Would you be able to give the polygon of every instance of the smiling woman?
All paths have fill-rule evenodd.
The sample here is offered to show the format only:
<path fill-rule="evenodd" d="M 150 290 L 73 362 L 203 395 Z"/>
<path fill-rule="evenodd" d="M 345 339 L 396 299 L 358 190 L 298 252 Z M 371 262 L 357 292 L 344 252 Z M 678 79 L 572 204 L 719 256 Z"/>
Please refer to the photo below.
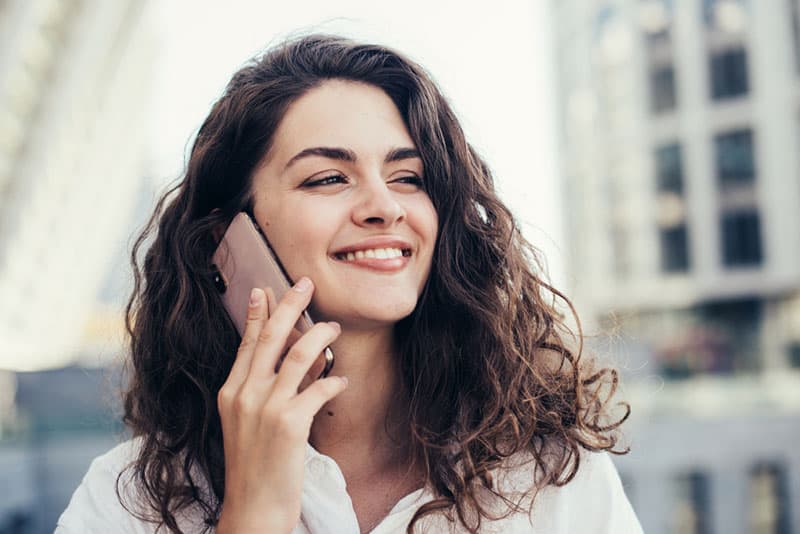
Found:
<path fill-rule="evenodd" d="M 490 170 L 469 144 L 444 97 L 420 67 L 391 49 L 313 34 L 274 47 L 236 73 L 198 133 L 184 179 L 163 197 L 132 253 L 136 285 L 127 310 L 132 381 L 126 396 L 125 419 L 135 436 L 95 461 L 60 520 L 57 532 L 204 532 L 386 533 L 391 532 L 641 532 L 607 452 L 618 453 L 617 430 L 628 414 L 627 404 L 614 405 L 617 373 L 581 356 L 581 334 L 570 332 L 552 300 L 569 301 L 539 277 L 537 255 L 496 195 Z M 241 337 L 218 295 L 212 258 L 227 227 L 243 211 L 255 222 L 295 284 L 278 302 L 269 288 L 254 288 Z M 317 355 L 330 346 L 337 355 L 332 374 L 300 388 Z M 306 308 L 317 323 L 301 335 L 292 330 Z M 140 269 L 136 261 L 138 250 L 156 227 L 157 232 Z"/>
<path fill-rule="evenodd" d="M 331 79 L 306 92 L 289 107 L 274 136 L 274 142 L 253 175 L 254 215 L 286 269 L 295 280 L 304 274 L 314 281 L 313 317 L 340 322 L 344 331 L 382 331 L 388 346 L 394 324 L 412 313 L 429 273 L 437 232 L 437 213 L 424 186 L 423 162 L 396 106 L 386 92 L 370 84 Z"/>

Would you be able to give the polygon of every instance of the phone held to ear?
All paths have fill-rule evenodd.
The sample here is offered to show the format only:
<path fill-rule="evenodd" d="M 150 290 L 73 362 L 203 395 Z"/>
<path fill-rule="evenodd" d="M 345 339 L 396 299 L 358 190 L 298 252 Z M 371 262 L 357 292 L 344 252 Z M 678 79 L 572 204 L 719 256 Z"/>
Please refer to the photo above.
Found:
<path fill-rule="evenodd" d="M 251 289 L 271 287 L 278 302 L 293 285 L 262 231 L 247 213 L 241 212 L 233 218 L 213 256 L 215 271 L 215 283 L 227 311 L 241 336 L 243 335 Z M 301 384 L 301 390 L 308 386 L 313 380 L 328 376 L 334 364 L 334 355 L 330 347 L 326 347 L 314 363 Z M 313 323 L 307 311 L 303 311 L 295 326 L 295 339 L 310 329 Z"/>

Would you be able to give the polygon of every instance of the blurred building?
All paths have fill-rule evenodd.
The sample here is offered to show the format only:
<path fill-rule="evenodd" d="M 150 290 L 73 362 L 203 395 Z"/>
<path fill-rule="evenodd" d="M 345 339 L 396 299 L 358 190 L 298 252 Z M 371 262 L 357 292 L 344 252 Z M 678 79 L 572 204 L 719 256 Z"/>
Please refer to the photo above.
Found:
<path fill-rule="evenodd" d="M 8 0 L 0 3 L 0 296 L 0 369 L 29 370 L 62 365 L 70 360 L 82 341 L 83 329 L 120 241 L 126 241 L 132 212 L 145 174 L 145 137 L 150 100 L 149 89 L 155 47 L 150 24 L 145 23 L 147 2 L 131 0 L 107 2 L 96 0 Z"/>
<path fill-rule="evenodd" d="M 92 459 L 113 447 L 124 436 L 120 418 L 121 406 L 119 395 L 120 375 L 116 367 L 105 369 L 72 366 L 60 369 L 16 374 L 16 424 L 0 441 L 0 487 L 4 488 L 4 497 L 0 503 L 0 534 L 37 534 L 52 533 L 58 519 L 87 470 Z"/>
<path fill-rule="evenodd" d="M 728 0 L 554 0 L 551 5 L 555 28 L 561 117 L 561 154 L 571 255 L 571 294 L 590 331 L 615 332 L 607 345 L 595 344 L 594 349 L 616 355 L 627 376 L 626 395 L 635 406 L 629 432 L 633 452 L 617 462 L 647 533 L 800 533 L 800 327 L 800 3 L 795 0 L 766 1 Z"/>
<path fill-rule="evenodd" d="M 30 534 L 50 532 L 93 457 L 113 446 L 120 428 L 113 382 L 119 375 L 96 366 L 119 360 L 122 337 L 120 308 L 128 288 L 127 256 L 133 222 L 152 202 L 152 183 L 147 177 L 145 154 L 150 104 L 149 86 L 156 46 L 146 0 L 7 0 L 0 3 L 0 487 L 4 489 L 0 512 L 0 533 Z M 35 372 L 21 372 L 62 366 L 75 360 L 90 366 Z"/>

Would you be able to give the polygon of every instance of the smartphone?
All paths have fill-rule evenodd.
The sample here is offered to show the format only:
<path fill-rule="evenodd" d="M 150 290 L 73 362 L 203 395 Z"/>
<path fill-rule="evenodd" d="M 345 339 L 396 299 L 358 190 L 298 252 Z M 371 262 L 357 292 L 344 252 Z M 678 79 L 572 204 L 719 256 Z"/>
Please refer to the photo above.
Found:
<path fill-rule="evenodd" d="M 240 335 L 244 332 L 251 289 L 271 287 L 278 302 L 293 284 L 259 226 L 247 212 L 240 212 L 232 220 L 213 255 L 214 275 L 214 282 L 226 309 Z M 326 347 L 314 363 L 301 384 L 300 389 L 305 389 L 313 380 L 328 376 L 334 364 L 334 355 L 330 347 Z M 311 328 L 314 322 L 305 310 L 296 323 L 292 338 L 297 338 Z"/>

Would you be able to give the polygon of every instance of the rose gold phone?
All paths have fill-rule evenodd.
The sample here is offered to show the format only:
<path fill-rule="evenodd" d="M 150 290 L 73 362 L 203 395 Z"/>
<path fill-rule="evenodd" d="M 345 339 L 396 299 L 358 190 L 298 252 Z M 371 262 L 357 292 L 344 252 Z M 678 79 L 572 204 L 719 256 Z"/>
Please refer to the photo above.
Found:
<path fill-rule="evenodd" d="M 243 335 L 251 289 L 271 287 L 278 302 L 293 285 L 260 228 L 246 212 L 239 212 L 231 222 L 213 256 L 213 261 L 217 271 L 215 275 L 215 284 L 220 293 L 225 307 L 240 335 Z M 326 347 L 309 371 L 300 388 L 304 389 L 313 379 L 326 377 L 333 367 L 334 355 L 330 347 Z M 295 335 L 299 336 L 309 330 L 313 324 L 308 312 L 304 311 L 295 325 Z"/>

